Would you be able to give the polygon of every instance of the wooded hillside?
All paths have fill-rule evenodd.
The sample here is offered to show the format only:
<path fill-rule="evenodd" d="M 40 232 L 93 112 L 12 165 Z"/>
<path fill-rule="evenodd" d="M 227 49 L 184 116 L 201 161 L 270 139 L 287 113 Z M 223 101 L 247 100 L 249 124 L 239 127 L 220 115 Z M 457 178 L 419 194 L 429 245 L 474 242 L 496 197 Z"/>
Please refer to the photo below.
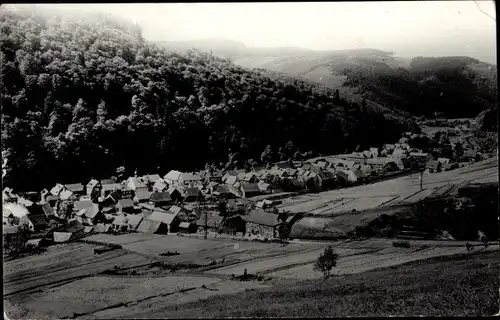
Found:
<path fill-rule="evenodd" d="M 346 102 L 334 92 L 321 86 L 263 71 L 249 71 L 224 59 L 194 51 L 183 54 L 168 51 L 144 40 L 138 26 L 99 16 L 80 18 L 63 15 L 2 10 L 0 17 L 2 71 L 2 148 L 10 153 L 7 185 L 19 190 L 49 186 L 56 181 L 69 182 L 113 175 L 117 166 L 125 166 L 127 172 L 165 172 L 170 169 L 187 170 L 202 169 L 206 162 L 243 168 L 249 158 L 257 161 L 286 159 L 308 151 L 316 153 L 342 152 L 360 145 L 375 145 L 395 140 L 403 130 L 407 130 L 410 122 L 400 117 L 389 117 Z M 269 144 L 272 152 L 270 157 L 268 152 L 261 156 Z"/>

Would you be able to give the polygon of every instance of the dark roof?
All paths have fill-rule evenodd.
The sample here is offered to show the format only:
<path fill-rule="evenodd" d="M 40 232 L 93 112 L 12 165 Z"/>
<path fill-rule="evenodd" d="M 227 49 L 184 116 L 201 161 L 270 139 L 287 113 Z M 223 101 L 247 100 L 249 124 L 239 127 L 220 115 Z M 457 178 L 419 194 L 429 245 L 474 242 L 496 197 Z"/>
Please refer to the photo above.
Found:
<path fill-rule="evenodd" d="M 252 210 L 247 216 L 243 216 L 243 220 L 261 225 L 268 226 L 275 226 L 279 224 L 278 221 L 278 215 L 276 214 L 266 212 L 262 210 Z"/>
<path fill-rule="evenodd" d="M 207 226 L 212 228 L 221 226 L 223 219 L 223 217 L 210 215 L 207 215 Z M 205 217 L 203 214 L 196 222 L 197 225 L 200 226 L 205 226 Z"/>
<path fill-rule="evenodd" d="M 192 196 L 196 196 L 196 197 L 200 195 L 201 192 L 199 188 L 195 187 L 191 187 L 186 189 L 186 197 Z"/>
<path fill-rule="evenodd" d="M 431 160 L 427 162 L 425 167 L 428 169 L 438 169 L 440 164 L 439 161 L 435 160 Z"/>
<path fill-rule="evenodd" d="M 246 192 L 260 192 L 260 190 L 258 186 L 258 183 L 247 183 L 249 184 L 244 184 L 242 185 L 242 189 Z"/>
<path fill-rule="evenodd" d="M 225 194 L 230 193 L 230 192 L 227 186 L 223 185 L 218 185 L 214 186 L 213 192 L 219 193 L 221 194 Z"/>
<path fill-rule="evenodd" d="M 42 205 L 42 209 L 47 216 L 49 216 L 54 215 L 54 211 L 52 207 L 51 207 L 49 203 L 45 203 Z"/>
<path fill-rule="evenodd" d="M 49 221 L 45 215 L 46 214 L 40 215 L 42 214 L 28 214 L 27 216 L 31 223 L 36 227 L 46 227 L 49 225 Z"/>
<path fill-rule="evenodd" d="M 64 185 L 65 188 L 73 192 L 83 192 L 84 190 L 84 186 L 80 183 L 76 183 L 74 184 L 68 184 Z"/>
<path fill-rule="evenodd" d="M 104 179 L 100 180 L 101 184 L 101 185 L 105 186 L 103 185 L 110 185 L 118 183 L 113 179 Z"/>
<path fill-rule="evenodd" d="M 169 193 L 167 192 L 156 192 L 151 195 L 150 200 L 154 202 L 170 201 L 172 200 Z"/>
<path fill-rule="evenodd" d="M 120 199 L 117 204 L 117 206 L 119 205 L 123 208 L 133 207 L 134 205 L 133 201 L 130 199 Z"/>

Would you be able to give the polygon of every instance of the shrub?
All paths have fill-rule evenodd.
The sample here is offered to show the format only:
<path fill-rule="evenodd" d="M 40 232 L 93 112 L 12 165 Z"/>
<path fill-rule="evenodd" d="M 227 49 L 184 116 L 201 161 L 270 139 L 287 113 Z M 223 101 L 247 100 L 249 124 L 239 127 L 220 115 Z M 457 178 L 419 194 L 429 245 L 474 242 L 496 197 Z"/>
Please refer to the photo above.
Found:
<path fill-rule="evenodd" d="M 392 244 L 394 247 L 401 247 L 408 248 L 410 247 L 410 243 L 408 241 L 402 240 L 396 240 L 398 241 L 393 241 Z"/>

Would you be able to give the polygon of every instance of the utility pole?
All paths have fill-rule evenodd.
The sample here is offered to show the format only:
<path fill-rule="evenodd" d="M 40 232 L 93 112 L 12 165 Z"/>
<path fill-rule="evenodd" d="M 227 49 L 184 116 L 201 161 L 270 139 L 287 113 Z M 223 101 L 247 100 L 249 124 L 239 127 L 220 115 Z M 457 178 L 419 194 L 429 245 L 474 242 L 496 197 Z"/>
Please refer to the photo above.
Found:
<path fill-rule="evenodd" d="M 205 232 L 204 237 L 205 241 L 207 239 L 208 229 L 208 223 L 207 212 L 208 211 L 204 210 L 205 218 Z"/>
<path fill-rule="evenodd" d="M 423 175 L 424 171 L 422 171 L 424 170 L 420 171 L 420 190 L 423 190 Z"/>

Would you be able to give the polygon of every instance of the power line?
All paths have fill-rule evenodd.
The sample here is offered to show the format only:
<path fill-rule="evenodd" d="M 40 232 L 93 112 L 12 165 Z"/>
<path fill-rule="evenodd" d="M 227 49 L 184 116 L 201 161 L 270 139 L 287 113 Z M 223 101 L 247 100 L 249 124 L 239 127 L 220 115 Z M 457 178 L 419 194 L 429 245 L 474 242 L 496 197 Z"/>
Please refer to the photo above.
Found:
<path fill-rule="evenodd" d="M 481 9 L 481 8 L 476 0 L 474 0 L 475 3 L 478 8 L 482 13 L 486 15 L 491 19 L 496 22 L 496 19 L 486 12 Z M 495 6 L 495 1 L 494 4 Z"/>

